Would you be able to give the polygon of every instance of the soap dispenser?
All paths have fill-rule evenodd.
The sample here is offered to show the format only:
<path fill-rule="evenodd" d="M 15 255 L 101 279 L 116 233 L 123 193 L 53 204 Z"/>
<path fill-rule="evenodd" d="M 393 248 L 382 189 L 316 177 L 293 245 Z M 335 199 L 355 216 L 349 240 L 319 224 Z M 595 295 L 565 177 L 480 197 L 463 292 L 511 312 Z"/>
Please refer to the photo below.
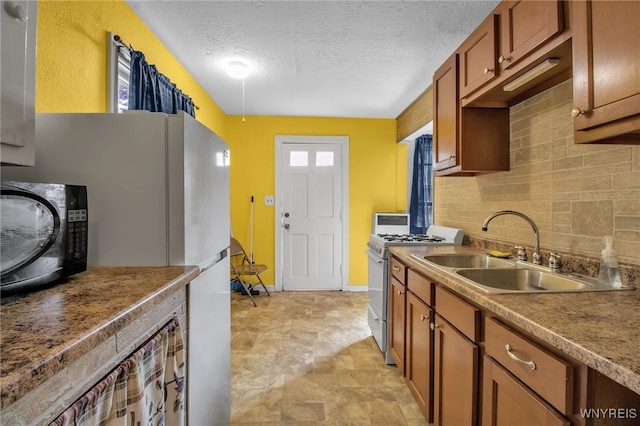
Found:
<path fill-rule="evenodd" d="M 605 236 L 604 239 L 605 248 L 601 251 L 601 260 L 598 279 L 600 284 L 615 288 L 619 288 L 622 287 L 618 262 L 615 252 L 612 247 L 613 243 L 613 236 Z"/>

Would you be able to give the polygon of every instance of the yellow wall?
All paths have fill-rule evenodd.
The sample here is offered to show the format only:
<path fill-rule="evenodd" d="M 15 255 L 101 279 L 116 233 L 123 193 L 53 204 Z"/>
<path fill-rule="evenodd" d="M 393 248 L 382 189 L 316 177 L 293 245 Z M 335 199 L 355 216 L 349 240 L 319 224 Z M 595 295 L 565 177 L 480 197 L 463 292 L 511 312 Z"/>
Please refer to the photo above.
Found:
<path fill-rule="evenodd" d="M 316 135 L 349 136 L 350 152 L 349 176 L 350 186 L 349 191 L 350 215 L 348 220 L 350 253 L 349 257 L 350 275 L 348 282 L 353 285 L 366 284 L 367 280 L 366 244 L 371 231 L 371 216 L 373 211 L 393 211 L 407 208 L 403 205 L 398 207 L 396 198 L 397 176 L 406 176 L 406 165 L 404 170 L 398 170 L 396 159 L 398 155 L 403 156 L 406 164 L 406 152 L 395 143 L 396 124 L 394 119 L 375 119 L 248 116 L 244 124 L 240 116 L 229 116 L 226 124 L 230 136 L 227 141 L 231 148 L 231 213 L 234 236 L 248 249 L 250 238 L 250 225 L 251 195 L 254 195 L 254 260 L 274 266 L 275 231 L 274 226 L 274 207 L 264 206 L 264 195 L 274 195 L 275 135 Z M 274 283 L 274 271 L 272 267 L 264 276 L 267 283 Z"/>
<path fill-rule="evenodd" d="M 196 113 L 197 119 L 215 132 L 225 137 L 224 124 L 226 115 L 193 78 L 144 24 L 124 1 L 64 1 L 40 0 L 38 10 L 36 75 L 36 112 L 107 112 L 108 32 L 116 34 L 139 51 L 143 51 L 148 62 L 157 66 L 159 70 L 193 99 L 200 109 Z"/>
<path fill-rule="evenodd" d="M 186 93 L 190 95 L 201 109 L 196 112 L 197 119 L 224 138 L 232 149 L 231 182 L 231 212 L 233 231 L 243 244 L 248 245 L 250 196 L 255 195 L 255 234 L 254 256 L 270 266 L 264 282 L 274 283 L 274 207 L 264 207 L 264 195 L 274 194 L 274 138 L 276 134 L 329 135 L 347 135 L 350 139 L 350 215 L 349 219 L 350 267 L 349 284 L 367 284 L 367 275 L 365 250 L 371 227 L 371 212 L 406 210 L 406 146 L 395 143 L 396 120 L 281 117 L 247 117 L 244 125 L 238 116 L 227 116 L 137 16 L 124 1 L 63 1 L 39 0 L 36 78 L 36 112 L 107 112 L 107 62 L 108 32 L 120 35 L 124 41 L 145 54 L 148 62 L 154 64 Z"/>

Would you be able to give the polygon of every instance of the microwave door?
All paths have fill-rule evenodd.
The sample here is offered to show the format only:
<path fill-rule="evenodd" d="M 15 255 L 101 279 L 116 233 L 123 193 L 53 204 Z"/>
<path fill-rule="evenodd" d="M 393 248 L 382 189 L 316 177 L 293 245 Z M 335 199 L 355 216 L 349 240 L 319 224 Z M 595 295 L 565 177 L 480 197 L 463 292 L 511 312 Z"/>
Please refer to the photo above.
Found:
<path fill-rule="evenodd" d="M 11 276 L 38 260 L 55 242 L 60 231 L 61 219 L 55 206 L 50 202 L 37 194 L 14 187 L 3 185 L 1 189 L 1 210 L 0 214 L 1 228 L 1 238 L 0 258 L 3 284 L 11 280 Z"/>

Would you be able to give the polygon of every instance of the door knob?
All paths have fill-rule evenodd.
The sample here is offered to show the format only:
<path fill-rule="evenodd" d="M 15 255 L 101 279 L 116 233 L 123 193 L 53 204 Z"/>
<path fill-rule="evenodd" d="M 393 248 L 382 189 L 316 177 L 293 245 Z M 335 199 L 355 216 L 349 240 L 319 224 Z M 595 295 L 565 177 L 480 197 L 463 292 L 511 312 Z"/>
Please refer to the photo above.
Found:
<path fill-rule="evenodd" d="M 285 224 L 283 225 L 284 229 L 288 230 L 290 228 L 290 224 Z"/>
<path fill-rule="evenodd" d="M 291 215 L 287 212 L 285 212 L 284 215 L 285 218 L 287 218 Z"/>
<path fill-rule="evenodd" d="M 24 8 L 20 5 L 14 5 L 10 3 L 9 3 L 8 7 L 8 11 L 11 16 L 15 19 L 21 22 L 25 22 L 29 19 L 27 13 Z"/>

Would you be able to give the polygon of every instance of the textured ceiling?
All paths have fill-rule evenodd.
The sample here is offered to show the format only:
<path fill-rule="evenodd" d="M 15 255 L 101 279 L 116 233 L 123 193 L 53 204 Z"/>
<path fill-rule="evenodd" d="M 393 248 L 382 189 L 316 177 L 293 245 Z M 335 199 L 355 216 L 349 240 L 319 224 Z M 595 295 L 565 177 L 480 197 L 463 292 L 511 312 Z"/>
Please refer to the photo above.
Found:
<path fill-rule="evenodd" d="M 243 114 L 242 81 L 230 78 L 225 71 L 225 65 L 232 60 L 241 60 L 249 66 L 250 74 L 245 80 L 244 114 L 251 115 L 318 116 L 376 118 L 395 118 L 425 89 L 431 84 L 433 72 L 489 13 L 499 1 L 175 1 L 150 1 L 128 0 L 129 5 L 227 114 Z"/>

